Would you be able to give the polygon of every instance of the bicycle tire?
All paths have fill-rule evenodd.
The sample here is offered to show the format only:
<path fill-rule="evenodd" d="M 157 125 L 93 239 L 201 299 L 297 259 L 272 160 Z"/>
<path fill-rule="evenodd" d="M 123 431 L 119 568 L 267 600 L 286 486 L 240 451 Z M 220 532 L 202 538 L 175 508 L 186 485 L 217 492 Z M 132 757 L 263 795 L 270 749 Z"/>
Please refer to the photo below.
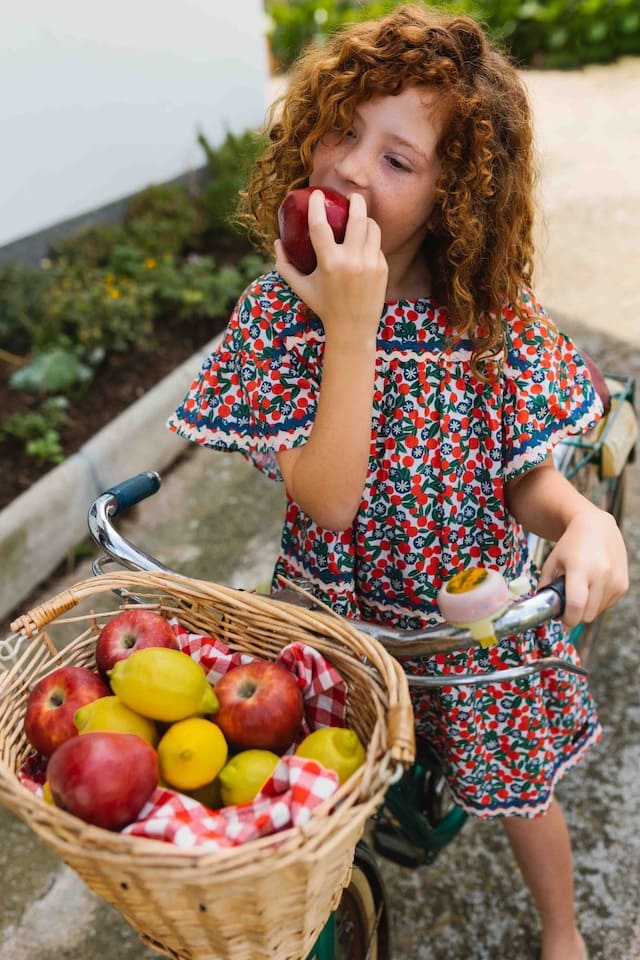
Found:
<path fill-rule="evenodd" d="M 601 479 L 599 465 L 595 460 L 587 459 L 583 445 L 560 444 L 558 467 L 578 491 L 596 506 L 611 514 L 621 530 L 623 524 L 627 478 L 627 469 L 626 465 L 617 477 L 607 480 Z M 606 613 L 601 613 L 592 623 L 581 623 L 572 631 L 572 641 L 578 650 L 583 665 L 587 668 L 594 665 L 597 639 Z M 529 553 L 538 569 L 541 569 L 555 543 L 536 536 L 529 536 Z"/>
<path fill-rule="evenodd" d="M 379 868 L 373 854 L 365 843 L 361 842 L 356 849 L 350 882 L 344 891 L 335 913 L 335 960 L 391 960 L 389 920 L 385 888 Z"/>

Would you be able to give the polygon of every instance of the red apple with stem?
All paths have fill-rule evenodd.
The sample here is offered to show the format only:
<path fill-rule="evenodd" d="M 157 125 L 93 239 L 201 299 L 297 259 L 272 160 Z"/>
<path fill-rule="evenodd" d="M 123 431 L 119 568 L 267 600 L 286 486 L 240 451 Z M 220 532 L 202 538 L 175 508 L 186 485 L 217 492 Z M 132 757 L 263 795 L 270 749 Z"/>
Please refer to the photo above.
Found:
<path fill-rule="evenodd" d="M 290 262 L 302 273 L 309 274 L 315 269 L 317 261 L 316 254 L 309 234 L 308 221 L 308 209 L 309 197 L 314 190 L 320 190 L 324 195 L 325 209 L 327 217 L 337 243 L 343 243 L 349 211 L 349 200 L 342 194 L 326 187 L 306 187 L 292 190 L 285 197 L 278 210 L 278 221 L 280 237 Z"/>
<path fill-rule="evenodd" d="M 126 659 L 134 651 L 149 647 L 162 647 L 178 649 L 177 637 L 167 620 L 159 613 L 146 609 L 129 608 L 120 612 L 104 625 L 98 637 L 96 644 L 96 663 L 100 674 L 106 681 L 108 673 L 119 660 Z"/>
<path fill-rule="evenodd" d="M 135 734 L 106 731 L 87 732 L 62 744 L 51 757 L 47 769 L 47 779 L 55 804 L 87 822 L 109 830 L 119 830 L 135 820 L 158 783 L 158 766 L 156 751 L 140 737 Z"/>
<path fill-rule="evenodd" d="M 25 734 L 30 744 L 40 753 L 49 757 L 56 748 L 68 739 L 77 735 L 78 731 L 74 723 L 75 712 L 83 705 L 110 694 L 110 689 L 97 673 L 87 668 L 67 665 L 57 668 L 38 682 L 29 694 L 25 709 L 24 726 Z"/>
<path fill-rule="evenodd" d="M 264 749 L 279 754 L 284 753 L 296 738 L 304 713 L 302 694 L 294 675 L 283 666 L 269 661 L 258 660 L 233 668 L 220 679 L 215 686 L 214 691 L 219 701 L 219 709 L 213 718 L 233 750 Z"/>

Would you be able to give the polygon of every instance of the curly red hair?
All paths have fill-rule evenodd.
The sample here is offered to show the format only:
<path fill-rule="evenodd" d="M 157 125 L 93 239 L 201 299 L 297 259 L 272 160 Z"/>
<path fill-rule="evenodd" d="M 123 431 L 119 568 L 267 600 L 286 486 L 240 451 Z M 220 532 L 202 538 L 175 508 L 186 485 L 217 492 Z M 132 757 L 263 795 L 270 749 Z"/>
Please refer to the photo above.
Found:
<path fill-rule="evenodd" d="M 349 130 L 356 107 L 374 96 L 399 94 L 409 86 L 426 86 L 439 92 L 443 131 L 438 148 L 442 164 L 426 244 L 432 276 L 433 295 L 448 308 L 458 336 L 472 339 L 477 357 L 495 351 L 502 339 L 502 308 L 508 304 L 525 319 L 525 308 L 520 303 L 522 286 L 531 283 L 533 252 L 534 179 L 532 119 L 525 88 L 511 59 L 493 45 L 476 20 L 409 3 L 378 19 L 342 28 L 325 46 L 308 48 L 293 66 L 286 94 L 272 107 L 267 144 L 239 206 L 239 217 L 260 246 L 269 252 L 278 233 L 277 209 L 288 190 L 307 184 L 315 146 L 326 133 Z"/>

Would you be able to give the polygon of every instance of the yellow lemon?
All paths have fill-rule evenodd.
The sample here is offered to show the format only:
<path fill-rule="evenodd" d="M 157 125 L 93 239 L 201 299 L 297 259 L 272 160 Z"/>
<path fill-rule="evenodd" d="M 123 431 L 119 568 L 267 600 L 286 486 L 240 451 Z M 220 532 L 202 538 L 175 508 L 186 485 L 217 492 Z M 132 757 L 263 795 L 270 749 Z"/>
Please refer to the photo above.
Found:
<path fill-rule="evenodd" d="M 43 799 L 48 803 L 55 806 L 55 801 L 48 781 L 45 781 L 43 785 Z"/>
<path fill-rule="evenodd" d="M 211 721 L 200 717 L 190 717 L 173 724 L 162 737 L 157 748 L 160 776 L 169 785 L 180 790 L 193 790 L 203 787 L 216 777 L 226 762 L 228 754 L 227 744 L 219 727 Z"/>
<path fill-rule="evenodd" d="M 84 705 L 77 710 L 74 715 L 74 723 L 80 734 L 95 731 L 111 731 L 137 734 L 152 746 L 156 745 L 158 738 L 158 732 L 155 724 L 152 720 L 137 713 L 127 706 L 117 696 L 106 696 Z"/>
<path fill-rule="evenodd" d="M 200 664 L 181 651 L 169 648 L 149 647 L 134 652 L 124 659 L 117 661 L 108 675 L 112 691 L 130 708 L 143 716 L 160 721 L 173 722 L 197 715 L 214 713 L 218 708 L 218 700 Z"/>
<path fill-rule="evenodd" d="M 357 734 L 353 730 L 335 727 L 326 727 L 312 732 L 304 739 L 295 751 L 296 756 L 317 761 L 327 768 L 337 773 L 341 784 L 345 782 L 364 762 L 366 758 L 366 751 Z"/>
<path fill-rule="evenodd" d="M 238 753 L 223 767 L 219 774 L 220 790 L 221 799 L 224 806 L 249 802 L 253 800 L 272 774 L 280 759 L 278 755 L 270 751 L 262 749 L 249 749 Z"/>

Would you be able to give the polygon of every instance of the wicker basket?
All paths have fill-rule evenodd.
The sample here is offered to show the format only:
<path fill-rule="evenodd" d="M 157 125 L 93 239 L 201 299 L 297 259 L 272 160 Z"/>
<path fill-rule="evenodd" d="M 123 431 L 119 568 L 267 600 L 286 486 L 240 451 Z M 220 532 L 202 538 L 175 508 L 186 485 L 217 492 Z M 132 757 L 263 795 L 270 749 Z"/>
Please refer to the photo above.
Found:
<path fill-rule="evenodd" d="M 398 663 L 376 642 L 339 618 L 205 582 L 167 574 L 117 573 L 80 582 L 16 620 L 11 629 L 27 644 L 9 671 L 0 672 L 0 801 L 32 828 L 98 894 L 118 910 L 151 949 L 182 960 L 304 960 L 349 881 L 353 852 L 368 819 L 379 805 L 395 769 L 413 761 L 413 719 L 406 680 Z M 16 772 L 31 751 L 23 732 L 24 708 L 30 688 L 44 675 L 60 664 L 94 666 L 95 641 L 101 626 L 123 606 L 110 592 L 125 591 L 178 620 L 191 632 L 218 636 L 232 648 L 272 660 L 286 644 L 296 641 L 310 644 L 329 659 L 345 678 L 349 690 L 348 721 L 367 745 L 367 762 L 333 796 L 316 808 L 308 824 L 219 852 L 188 851 L 151 839 L 121 835 L 91 826 L 31 794 L 19 781 Z M 56 630 L 72 621 L 75 637 L 56 652 Z M 87 613 L 65 614 L 87 600 Z M 95 613 L 92 605 L 103 606 L 106 599 L 109 605 L 104 613 Z"/>

